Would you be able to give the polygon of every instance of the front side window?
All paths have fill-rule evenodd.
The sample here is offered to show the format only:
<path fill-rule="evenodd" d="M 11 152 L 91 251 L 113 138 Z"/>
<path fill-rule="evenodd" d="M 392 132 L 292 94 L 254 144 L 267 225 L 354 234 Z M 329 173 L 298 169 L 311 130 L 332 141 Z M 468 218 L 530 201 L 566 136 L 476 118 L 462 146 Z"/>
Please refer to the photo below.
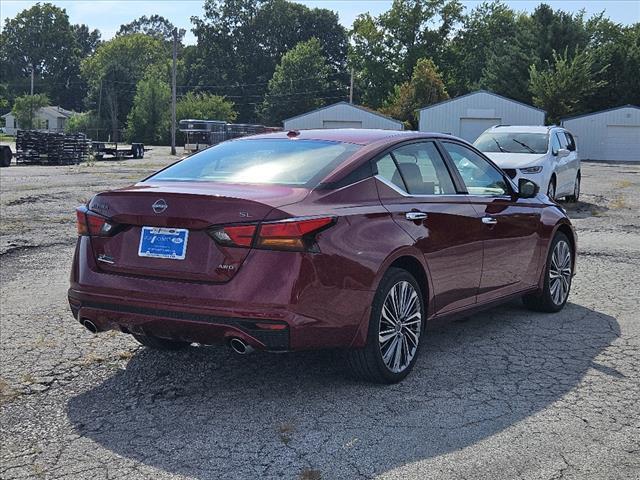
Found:
<path fill-rule="evenodd" d="M 231 183 L 280 184 L 314 187 L 330 172 L 359 149 L 359 145 L 329 141 L 278 139 L 257 139 L 225 142 L 197 153 L 153 175 L 146 181 L 216 181 Z"/>
<path fill-rule="evenodd" d="M 460 174 L 469 194 L 476 195 L 489 195 L 496 196 L 508 194 L 509 189 L 502 174 L 483 158 L 468 148 L 458 144 L 443 142 L 444 147 L 451 157 L 456 168 Z"/>
<path fill-rule="evenodd" d="M 545 133 L 505 132 L 488 131 L 484 133 L 474 142 L 474 146 L 482 152 L 493 153 L 501 152 L 504 153 L 521 153 L 542 154 L 546 153 L 548 149 L 549 135 Z"/>
<path fill-rule="evenodd" d="M 551 137 L 551 149 L 552 153 L 554 156 L 558 154 L 558 152 L 561 147 L 557 134 L 554 133 Z"/>
<path fill-rule="evenodd" d="M 409 193 L 415 195 L 429 195 L 452 194 L 456 193 L 453 182 L 441 156 L 432 142 L 420 142 L 403 146 L 396 149 L 392 153 Z"/>

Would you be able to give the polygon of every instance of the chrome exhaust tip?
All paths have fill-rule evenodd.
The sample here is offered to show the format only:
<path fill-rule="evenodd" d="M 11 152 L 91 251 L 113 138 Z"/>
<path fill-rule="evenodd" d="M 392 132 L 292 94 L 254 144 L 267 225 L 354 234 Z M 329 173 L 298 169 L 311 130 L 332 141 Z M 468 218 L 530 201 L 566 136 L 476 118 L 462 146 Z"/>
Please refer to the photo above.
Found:
<path fill-rule="evenodd" d="M 91 321 L 87 319 L 83 319 L 81 322 L 84 327 L 92 333 L 94 334 L 98 333 L 98 329 L 96 325 Z"/>
<path fill-rule="evenodd" d="M 230 348 L 236 353 L 240 355 L 244 355 L 252 353 L 255 349 L 249 345 L 243 340 L 239 338 L 232 338 L 229 343 Z"/>

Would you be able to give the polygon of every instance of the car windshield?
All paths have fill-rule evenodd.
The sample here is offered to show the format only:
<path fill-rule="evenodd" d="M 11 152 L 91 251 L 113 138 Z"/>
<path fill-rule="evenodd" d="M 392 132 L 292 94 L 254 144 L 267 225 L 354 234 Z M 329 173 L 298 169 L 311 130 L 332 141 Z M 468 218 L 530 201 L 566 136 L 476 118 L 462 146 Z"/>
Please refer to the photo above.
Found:
<path fill-rule="evenodd" d="M 149 177 L 146 181 L 217 181 L 229 183 L 281 184 L 312 187 L 316 186 L 318 182 L 339 164 L 359 149 L 359 145 L 329 141 L 284 139 L 256 139 L 225 142 L 197 153 Z"/>
<path fill-rule="evenodd" d="M 474 142 L 474 146 L 483 152 L 527 153 L 530 154 L 543 154 L 547 152 L 548 148 L 548 141 L 549 137 L 547 133 L 498 132 L 485 132 Z"/>

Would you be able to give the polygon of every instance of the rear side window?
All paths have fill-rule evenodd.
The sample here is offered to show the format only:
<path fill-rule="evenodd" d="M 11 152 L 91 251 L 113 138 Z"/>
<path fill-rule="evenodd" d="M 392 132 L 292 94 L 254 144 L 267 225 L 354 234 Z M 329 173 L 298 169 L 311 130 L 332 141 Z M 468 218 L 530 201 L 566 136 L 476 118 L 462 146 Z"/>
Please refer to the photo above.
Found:
<path fill-rule="evenodd" d="M 359 149 L 359 145 L 338 142 L 314 140 L 269 139 L 256 139 L 225 142 L 197 153 L 153 175 L 147 181 L 218 181 L 229 183 L 281 184 L 300 186 L 314 187 L 330 172 Z"/>
<path fill-rule="evenodd" d="M 474 195 L 484 195 L 497 196 L 507 194 L 509 190 L 503 175 L 487 161 L 479 155 L 470 149 L 458 144 L 443 142 L 444 147 L 449 154 L 461 176 L 469 194 Z"/>
<path fill-rule="evenodd" d="M 378 175 L 402 190 L 406 192 L 406 188 L 403 181 L 399 171 L 394 160 L 389 153 L 378 160 L 376 164 Z"/>

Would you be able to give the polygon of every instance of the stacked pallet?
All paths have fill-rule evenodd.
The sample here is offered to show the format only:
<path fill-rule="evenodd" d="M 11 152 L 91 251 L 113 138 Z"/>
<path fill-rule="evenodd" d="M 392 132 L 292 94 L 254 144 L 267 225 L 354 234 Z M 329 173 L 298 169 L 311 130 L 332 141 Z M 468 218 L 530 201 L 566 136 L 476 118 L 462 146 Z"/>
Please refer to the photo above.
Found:
<path fill-rule="evenodd" d="M 16 164 L 37 164 L 64 165 L 77 164 L 88 159 L 91 144 L 91 140 L 87 138 L 85 134 L 80 133 L 76 134 L 67 134 L 51 132 L 31 130 L 19 130 L 16 139 Z"/>

